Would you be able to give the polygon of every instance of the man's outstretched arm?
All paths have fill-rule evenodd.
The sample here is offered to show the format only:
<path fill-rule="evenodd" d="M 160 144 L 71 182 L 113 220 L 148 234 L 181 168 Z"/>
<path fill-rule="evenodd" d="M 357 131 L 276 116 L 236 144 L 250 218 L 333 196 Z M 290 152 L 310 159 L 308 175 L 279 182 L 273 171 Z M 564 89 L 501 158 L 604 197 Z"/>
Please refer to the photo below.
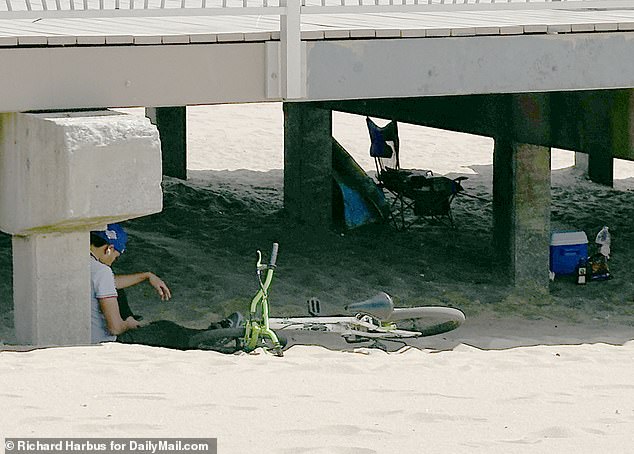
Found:
<path fill-rule="evenodd" d="M 171 297 L 171 292 L 166 283 L 153 273 L 149 272 L 144 272 L 142 273 L 137 273 L 122 275 L 115 275 L 115 282 L 116 288 L 121 289 L 127 288 L 138 284 L 146 280 L 154 287 L 161 298 L 161 300 L 169 300 Z"/>

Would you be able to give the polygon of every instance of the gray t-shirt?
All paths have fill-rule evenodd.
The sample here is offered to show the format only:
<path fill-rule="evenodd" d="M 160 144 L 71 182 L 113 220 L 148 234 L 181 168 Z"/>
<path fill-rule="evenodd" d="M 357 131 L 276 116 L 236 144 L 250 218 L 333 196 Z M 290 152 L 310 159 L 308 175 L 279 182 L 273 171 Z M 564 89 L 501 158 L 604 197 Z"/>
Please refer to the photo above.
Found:
<path fill-rule="evenodd" d="M 118 296 L 115 284 L 114 275 L 112 269 L 108 266 L 98 261 L 95 257 L 91 256 L 91 333 L 92 343 L 115 341 L 117 338 L 108 331 L 106 321 L 99 304 L 98 298 L 116 297 Z"/>

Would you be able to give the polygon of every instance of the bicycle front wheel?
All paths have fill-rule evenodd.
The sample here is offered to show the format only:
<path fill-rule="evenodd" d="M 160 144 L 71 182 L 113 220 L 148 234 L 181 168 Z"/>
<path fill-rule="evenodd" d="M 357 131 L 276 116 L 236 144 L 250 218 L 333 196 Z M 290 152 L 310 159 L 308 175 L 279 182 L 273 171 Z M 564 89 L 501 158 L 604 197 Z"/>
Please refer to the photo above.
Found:
<path fill-rule="evenodd" d="M 189 342 L 189 347 L 192 349 L 211 350 L 223 353 L 233 353 L 243 349 L 243 341 L 245 334 L 245 327 L 239 327 L 235 328 L 222 328 L 207 330 L 192 336 Z"/>
<path fill-rule="evenodd" d="M 189 347 L 192 349 L 211 350 L 223 353 L 233 353 L 244 349 L 245 327 L 238 327 L 236 328 L 223 328 L 208 330 L 197 334 L 192 337 L 189 342 Z M 272 348 L 273 346 L 269 339 L 260 339 L 258 347 Z M 287 337 L 275 331 L 282 348 L 287 345 Z"/>

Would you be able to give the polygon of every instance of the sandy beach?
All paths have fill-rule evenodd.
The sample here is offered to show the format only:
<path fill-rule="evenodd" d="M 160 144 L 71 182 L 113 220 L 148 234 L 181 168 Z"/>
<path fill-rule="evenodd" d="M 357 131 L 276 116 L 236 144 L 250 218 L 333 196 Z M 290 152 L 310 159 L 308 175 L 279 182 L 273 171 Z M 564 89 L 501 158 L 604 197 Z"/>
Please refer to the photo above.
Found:
<path fill-rule="evenodd" d="M 631 342 L 623 346 L 596 345 L 528 347 L 501 351 L 480 350 L 464 345 L 448 352 L 434 353 L 412 349 L 399 354 L 360 349 L 351 353 L 299 346 L 291 348 L 283 359 L 264 354 L 231 356 L 210 352 L 178 352 L 142 346 L 132 348 L 120 345 L 58 349 L 25 353 L 1 353 L 3 382 L 2 399 L 5 410 L 0 418 L 4 434 L 15 436 L 138 437 L 217 437 L 219 453 L 248 453 L 257 445 L 268 453 L 310 453 L 347 454 L 443 452 L 462 453 L 518 453 L 555 452 L 559 453 L 630 452 L 634 410 L 632 406 L 631 362 L 634 346 Z"/>
<path fill-rule="evenodd" d="M 307 233 L 286 219 L 282 210 L 283 173 L 282 116 L 280 103 L 197 107 L 188 108 L 189 181 L 164 179 L 164 212 L 124 223 L 130 235 L 129 249 L 114 267 L 117 273 L 152 270 L 170 284 L 174 300 L 163 304 L 147 284 L 130 290 L 131 307 L 148 321 L 166 319 L 199 329 L 235 310 L 244 312 L 257 286 L 253 272 L 256 249 L 268 252 L 273 241 L 280 242 L 278 269 L 271 293 L 273 315 L 306 315 L 305 300 L 316 296 L 333 311 L 383 290 L 392 295 L 397 306 L 444 305 L 463 309 L 468 321 L 456 331 L 412 341 L 408 347 L 394 346 L 390 353 L 317 335 L 293 337 L 283 359 L 264 353 L 227 355 L 206 351 L 182 351 L 114 344 L 9 352 L 16 339 L 13 330 L 10 236 L 0 237 L 0 348 L 0 437 L 218 437 L 218 453 L 243 454 L 259 446 L 264 452 L 345 454 L 445 452 L 456 453 L 630 453 L 634 421 L 634 281 L 629 274 L 634 253 L 634 164 L 616 160 L 614 189 L 588 182 L 573 167 L 574 153 L 554 149 L 552 163 L 552 228 L 585 231 L 591 243 L 604 224 L 612 231 L 611 280 L 580 286 L 565 278 L 552 281 L 549 295 L 514 290 L 501 284 L 492 261 L 491 220 L 492 139 L 399 124 L 404 167 L 432 169 L 436 174 L 467 175 L 464 188 L 479 199 L 458 197 L 453 205 L 456 229 L 430 224 L 399 232 L 384 225 L 370 225 L 355 230 Z M 334 114 L 334 136 L 367 171 L 373 169 L 364 117 Z"/>

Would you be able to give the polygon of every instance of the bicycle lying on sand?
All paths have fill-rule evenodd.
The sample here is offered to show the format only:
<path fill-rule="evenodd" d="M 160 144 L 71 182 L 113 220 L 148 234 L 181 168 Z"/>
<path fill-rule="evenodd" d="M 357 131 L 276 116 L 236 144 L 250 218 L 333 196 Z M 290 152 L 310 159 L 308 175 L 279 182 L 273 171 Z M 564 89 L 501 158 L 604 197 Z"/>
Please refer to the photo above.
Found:
<path fill-rule="evenodd" d="M 388 294 L 381 292 L 367 300 L 346 305 L 343 309 L 351 315 L 322 316 L 322 305 L 317 298 L 308 299 L 308 311 L 311 317 L 287 317 L 277 318 L 269 317 L 269 290 L 276 267 L 278 251 L 278 243 L 274 243 L 268 265 L 262 262 L 262 254 L 258 249 L 256 266 L 259 288 L 250 305 L 249 315 L 244 326 L 233 328 L 222 328 L 205 331 L 192 337 L 189 343 L 191 348 L 213 350 L 228 353 L 239 351 L 252 351 L 259 347 L 263 347 L 279 356 L 284 356 L 282 351 L 286 343 L 285 334 L 295 330 L 337 333 L 349 343 L 389 341 L 428 336 L 444 333 L 458 328 L 465 320 L 463 312 L 455 308 L 435 306 L 413 307 L 394 307 L 392 299 Z"/>

